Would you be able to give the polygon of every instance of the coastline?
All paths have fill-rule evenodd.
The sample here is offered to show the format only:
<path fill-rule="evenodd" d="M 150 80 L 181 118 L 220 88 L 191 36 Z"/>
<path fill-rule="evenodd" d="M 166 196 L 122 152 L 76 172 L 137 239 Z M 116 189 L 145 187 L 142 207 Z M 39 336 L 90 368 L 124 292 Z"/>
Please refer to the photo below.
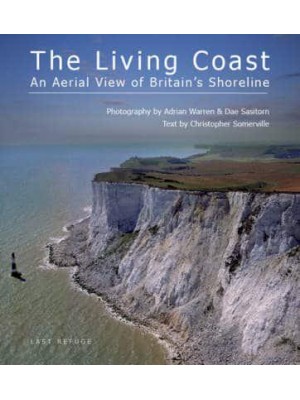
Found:
<path fill-rule="evenodd" d="M 299 209 L 299 196 L 291 194 L 264 194 L 232 192 L 224 193 L 195 192 L 166 190 L 133 184 L 93 183 L 93 214 L 80 222 L 70 225 L 68 235 L 64 240 L 49 245 L 49 262 L 59 267 L 71 267 L 70 274 L 73 284 L 89 294 L 95 294 L 104 304 L 111 315 L 150 333 L 163 344 L 167 351 L 166 362 L 174 364 L 297 364 L 297 344 L 294 311 L 297 306 L 296 297 L 289 298 L 287 293 L 296 291 L 298 272 L 299 246 L 292 222 Z M 259 235 L 262 219 L 264 229 L 276 231 L 270 240 Z M 275 217 L 284 221 L 282 226 L 274 222 L 274 205 L 278 205 Z M 245 307 L 248 311 L 246 325 L 242 325 Z M 283 322 L 276 331 L 275 324 L 279 317 Z M 270 322 L 267 332 L 264 321 L 267 317 Z M 272 307 L 266 318 L 265 308 L 270 309 L 270 303 Z M 277 287 L 275 298 L 271 287 Z M 207 244 L 207 236 L 215 238 Z M 248 252 L 242 251 L 242 245 L 248 248 Z M 251 256 L 253 248 L 257 257 Z M 273 253 L 269 255 L 270 245 Z M 257 319 L 257 312 L 262 316 Z"/>
<path fill-rule="evenodd" d="M 45 246 L 46 251 L 41 263 L 38 268 L 45 269 L 57 269 L 57 265 L 54 264 L 56 263 L 51 263 L 50 260 L 49 254 L 49 250 L 52 245 L 59 244 L 63 241 L 69 237 L 70 231 L 74 225 L 80 224 L 86 220 L 90 219 L 92 207 L 90 206 L 86 206 L 82 208 L 83 212 L 87 213 L 88 214 L 84 216 L 79 218 L 73 222 L 66 223 L 62 228 L 63 235 L 58 237 L 49 237 L 49 241 Z"/>
<path fill-rule="evenodd" d="M 165 359 L 167 364 L 179 365 L 184 364 L 184 358 L 178 347 L 175 343 L 175 339 L 172 339 L 171 335 L 159 327 L 157 323 L 152 325 L 151 321 L 141 320 L 131 316 L 114 301 L 114 299 L 103 293 L 99 293 L 95 290 L 85 285 L 78 275 L 79 265 L 68 265 L 64 266 L 58 265 L 53 258 L 52 252 L 54 246 L 63 243 L 69 239 L 73 228 L 79 227 L 89 221 L 90 215 L 89 215 L 75 221 L 74 223 L 68 224 L 63 227 L 63 232 L 67 233 L 59 238 L 53 238 L 46 246 L 47 254 L 43 262 L 43 267 L 54 269 L 66 268 L 70 270 L 70 283 L 74 288 L 88 295 L 94 295 L 103 305 L 107 313 L 112 317 L 123 323 L 133 326 L 155 337 L 158 342 L 163 346 L 166 352 Z"/>
<path fill-rule="evenodd" d="M 76 289 L 82 291 L 88 295 L 95 295 L 98 299 L 104 306 L 109 315 L 121 322 L 133 326 L 142 330 L 145 332 L 150 334 L 155 337 L 158 342 L 163 345 L 166 351 L 166 360 L 167 364 L 184 364 L 182 355 L 176 347 L 175 343 L 171 342 L 170 338 L 167 338 L 164 332 L 160 332 L 158 329 L 143 321 L 138 320 L 131 317 L 122 309 L 115 304 L 113 300 L 103 294 L 100 294 L 85 286 L 81 280 L 76 275 L 76 271 L 72 271 L 71 275 L 72 283 Z"/>

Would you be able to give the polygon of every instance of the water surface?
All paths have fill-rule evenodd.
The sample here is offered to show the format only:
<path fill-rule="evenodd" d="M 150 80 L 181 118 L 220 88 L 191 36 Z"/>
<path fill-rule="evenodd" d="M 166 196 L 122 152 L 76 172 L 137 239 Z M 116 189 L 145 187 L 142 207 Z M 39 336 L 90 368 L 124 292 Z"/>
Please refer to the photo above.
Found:
<path fill-rule="evenodd" d="M 191 147 L 152 147 L 108 145 L 104 146 L 12 146 L 0 147 L 0 185 L 1 189 L 0 206 L 1 224 L 0 247 L 0 364 L 164 364 L 166 352 L 163 346 L 151 335 L 111 317 L 97 297 L 88 295 L 72 286 L 69 269 L 44 269 L 45 245 L 49 242 L 49 238 L 61 237 L 63 226 L 85 215 L 84 208 L 91 204 L 91 181 L 95 173 L 108 170 L 111 166 L 116 166 L 130 156 L 152 156 L 163 155 L 186 156 L 195 152 Z M 26 279 L 24 283 L 10 276 L 10 255 L 13 250 L 16 254 L 17 266 Z M 82 343 L 63 343 L 68 339 Z"/>

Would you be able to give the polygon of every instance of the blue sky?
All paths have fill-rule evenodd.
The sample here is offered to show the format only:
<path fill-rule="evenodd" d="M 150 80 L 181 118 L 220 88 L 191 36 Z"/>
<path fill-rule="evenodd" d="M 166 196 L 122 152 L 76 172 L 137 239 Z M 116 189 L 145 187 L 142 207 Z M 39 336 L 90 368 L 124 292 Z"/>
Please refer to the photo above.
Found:
<path fill-rule="evenodd" d="M 294 35 L 0 35 L 1 62 L 0 67 L 1 92 L 0 97 L 0 144 L 39 143 L 82 143 L 123 142 L 172 141 L 197 143 L 212 142 L 300 142 L 299 128 L 300 124 L 300 35 Z M 234 96 L 161 95 L 153 96 L 138 95 L 132 96 L 115 94 L 96 96 L 51 95 L 33 96 L 28 94 L 30 81 L 33 75 L 50 80 L 55 76 L 66 78 L 92 76 L 105 76 L 131 79 L 139 75 L 165 77 L 164 73 L 142 73 L 134 71 L 122 71 L 103 73 L 95 71 L 95 50 L 100 50 L 108 61 L 112 49 L 124 55 L 136 54 L 139 49 L 145 54 L 156 54 L 162 57 L 168 54 L 176 54 L 178 59 L 178 73 L 173 78 L 197 76 L 204 80 L 211 76 L 219 76 L 224 79 L 242 78 L 246 75 L 261 79 L 266 78 L 272 80 L 268 95 Z M 107 105 L 126 107 L 198 107 L 202 108 L 225 107 L 270 107 L 272 115 L 272 128 L 265 130 L 212 130 L 202 129 L 183 131 L 178 129 L 168 130 L 162 128 L 159 120 L 152 118 L 147 119 L 109 118 L 105 115 Z M 271 72 L 265 72 L 259 69 L 253 73 L 234 73 L 226 71 L 218 72 L 213 71 L 197 73 L 192 67 L 192 54 L 199 49 L 205 49 L 211 54 L 221 54 L 228 57 L 232 54 L 240 54 L 242 58 L 250 54 L 260 54 L 263 50 L 271 56 Z M 64 56 L 79 54 L 81 61 L 81 71 L 51 72 L 46 64 L 42 64 L 41 71 L 37 74 L 34 68 L 34 59 L 29 50 L 53 50 Z"/>

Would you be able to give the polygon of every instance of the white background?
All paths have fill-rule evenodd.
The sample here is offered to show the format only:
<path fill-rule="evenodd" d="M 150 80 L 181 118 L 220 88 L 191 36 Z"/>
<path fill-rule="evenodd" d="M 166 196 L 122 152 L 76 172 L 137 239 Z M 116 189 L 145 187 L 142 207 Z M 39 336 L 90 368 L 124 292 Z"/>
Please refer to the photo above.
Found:
<path fill-rule="evenodd" d="M 0 366 L 0 397 L 5 400 L 24 399 L 83 399 L 87 400 L 98 399 L 153 399 L 157 400 L 198 399 L 208 400 L 281 399 L 290 399 L 299 398 L 299 366 L 25 366 Z M 271 1 L 210 1 L 206 4 L 200 1 L 176 1 L 150 0 L 146 1 L 110 0 L 107 5 L 100 1 L 61 1 L 54 0 L 50 2 L 38 1 L 11 1 L 1 2 L 0 21 L 0 33 L 7 33 L 73 33 L 113 33 L 117 34 L 126 33 L 195 33 L 274 33 L 278 34 L 299 32 L 299 13 L 296 7 L 296 1 L 275 2 Z M 2 315 L 0 323 L 6 323 Z"/>
<path fill-rule="evenodd" d="M 275 1 L 253 0 L 246 1 L 240 0 L 209 0 L 205 2 L 198 0 L 150 0 L 146 1 L 120 0 L 110 0 L 106 2 L 94 0 L 73 1 L 59 0 L 44 1 L 36 0 L 19 1 L 13 0 L 1 1 L 0 9 L 0 29 L 2 33 L 92 33 L 96 34 L 103 33 L 119 34 L 124 33 L 192 33 L 196 34 L 203 33 L 278 33 L 299 33 L 299 8 L 296 0 Z"/>

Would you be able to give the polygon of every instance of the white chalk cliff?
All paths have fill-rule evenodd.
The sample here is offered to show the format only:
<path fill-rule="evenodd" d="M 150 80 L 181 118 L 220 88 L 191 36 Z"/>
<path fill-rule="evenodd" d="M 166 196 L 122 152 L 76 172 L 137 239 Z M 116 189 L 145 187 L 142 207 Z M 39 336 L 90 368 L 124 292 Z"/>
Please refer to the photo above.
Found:
<path fill-rule="evenodd" d="M 255 363 L 264 364 L 294 364 L 299 362 L 300 339 L 299 334 L 299 314 L 300 304 L 299 287 L 300 253 L 300 194 L 274 194 L 235 192 L 191 192 L 175 190 L 164 190 L 137 184 L 95 182 L 93 184 L 93 207 L 88 229 L 88 236 L 75 255 L 78 265 L 77 280 L 87 288 L 108 298 L 129 316 L 143 323 L 153 326 L 176 343 L 184 363 L 227 364 Z"/>

